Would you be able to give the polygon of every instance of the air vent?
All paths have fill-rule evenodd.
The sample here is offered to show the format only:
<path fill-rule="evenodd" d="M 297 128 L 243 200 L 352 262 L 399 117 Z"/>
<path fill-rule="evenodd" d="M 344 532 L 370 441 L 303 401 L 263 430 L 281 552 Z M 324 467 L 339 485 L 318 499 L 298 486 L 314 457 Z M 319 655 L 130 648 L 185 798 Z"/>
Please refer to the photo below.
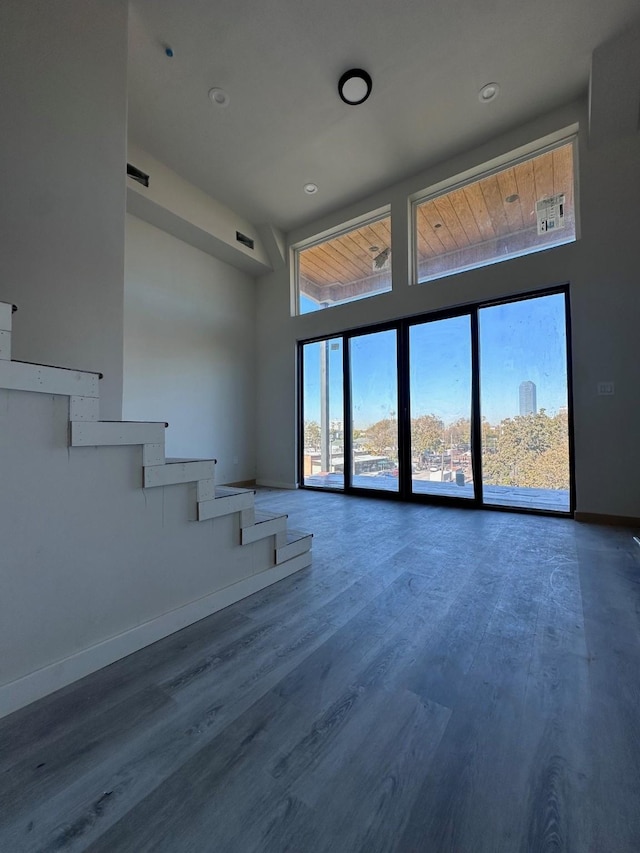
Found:
<path fill-rule="evenodd" d="M 236 231 L 236 240 L 246 247 L 252 250 L 254 249 L 254 240 L 248 237 L 240 232 Z"/>
<path fill-rule="evenodd" d="M 146 187 L 149 187 L 149 175 L 148 175 L 137 168 L 128 163 L 127 164 L 127 175 L 139 183 Z"/>

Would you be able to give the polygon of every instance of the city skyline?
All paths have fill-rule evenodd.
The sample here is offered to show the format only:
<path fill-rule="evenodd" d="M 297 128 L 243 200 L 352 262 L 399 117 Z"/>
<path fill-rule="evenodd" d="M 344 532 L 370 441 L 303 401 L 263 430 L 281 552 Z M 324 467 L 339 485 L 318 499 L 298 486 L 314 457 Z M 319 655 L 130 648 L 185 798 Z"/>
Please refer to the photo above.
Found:
<path fill-rule="evenodd" d="M 519 386 L 525 380 L 536 386 L 536 410 L 553 415 L 567 407 L 567 372 L 564 297 L 561 293 L 484 308 L 479 311 L 480 415 L 494 425 L 519 415 Z M 411 417 L 434 414 L 448 424 L 471 415 L 471 352 L 469 315 L 454 317 L 410 326 L 410 367 Z M 354 336 L 351 340 L 353 427 L 364 429 L 398 411 L 395 331 Z M 305 388 L 304 419 L 319 422 L 320 417 L 320 343 L 305 346 L 303 363 Z M 327 351 L 330 408 L 329 419 L 345 421 L 342 409 L 342 338 L 335 338 L 328 342 Z"/>

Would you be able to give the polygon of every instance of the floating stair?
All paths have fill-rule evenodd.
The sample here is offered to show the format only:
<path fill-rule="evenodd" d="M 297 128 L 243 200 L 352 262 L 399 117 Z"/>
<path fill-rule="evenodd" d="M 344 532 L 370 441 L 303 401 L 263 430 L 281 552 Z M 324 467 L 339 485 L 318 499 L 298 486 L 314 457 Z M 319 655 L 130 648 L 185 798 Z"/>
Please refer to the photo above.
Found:
<path fill-rule="evenodd" d="M 253 490 L 215 486 L 215 460 L 165 459 L 165 429 L 169 424 L 162 422 L 99 421 L 99 381 L 102 374 L 11 360 L 12 315 L 17 309 L 12 304 L 0 302 L 0 389 L 36 392 L 69 397 L 69 443 L 71 447 L 86 447 L 132 445 L 142 445 L 143 483 L 145 489 L 188 483 L 196 483 L 197 520 L 201 522 L 234 513 L 240 513 L 240 544 L 246 545 L 270 536 L 274 536 L 274 558 L 277 565 L 308 551 L 311 546 L 311 536 L 307 534 L 286 534 L 287 516 L 255 511 Z"/>
<path fill-rule="evenodd" d="M 196 483 L 197 520 L 201 522 L 234 513 L 240 513 L 240 545 L 247 545 L 268 537 L 274 536 L 274 561 L 277 566 L 310 551 L 312 535 L 287 531 L 287 516 L 255 510 L 253 490 L 215 486 L 215 460 L 165 459 L 165 422 L 99 421 L 99 382 L 101 374 L 11 360 L 12 315 L 18 309 L 13 304 L 0 302 L 0 388 L 5 389 L 69 396 L 69 443 L 71 447 L 141 445 L 143 449 L 143 488 L 154 488 L 187 483 Z"/>

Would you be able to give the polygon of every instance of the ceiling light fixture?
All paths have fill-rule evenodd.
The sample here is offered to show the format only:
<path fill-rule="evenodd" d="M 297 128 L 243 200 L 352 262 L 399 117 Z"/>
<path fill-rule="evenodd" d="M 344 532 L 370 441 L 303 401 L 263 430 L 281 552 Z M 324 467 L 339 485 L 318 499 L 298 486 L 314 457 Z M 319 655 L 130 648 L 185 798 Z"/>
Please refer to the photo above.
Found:
<path fill-rule="evenodd" d="M 230 97 L 226 91 L 218 87 L 210 88 L 208 95 L 211 101 L 215 106 L 222 107 L 227 107 L 230 101 Z"/>
<path fill-rule="evenodd" d="M 316 184 L 312 183 L 308 183 L 304 185 L 304 192 L 309 195 L 317 194 L 318 190 L 318 186 Z"/>
<path fill-rule="evenodd" d="M 499 83 L 493 82 L 484 85 L 478 93 L 478 97 L 481 103 L 488 103 L 496 99 L 500 90 Z"/>
<path fill-rule="evenodd" d="M 508 203 L 513 203 L 519 200 L 519 195 L 517 194 L 511 194 L 504 199 Z"/>
<path fill-rule="evenodd" d="M 338 91 L 341 99 L 348 105 L 358 105 L 366 101 L 370 94 L 372 89 L 372 79 L 370 75 L 362 69 L 350 69 L 341 76 L 338 85 Z"/>

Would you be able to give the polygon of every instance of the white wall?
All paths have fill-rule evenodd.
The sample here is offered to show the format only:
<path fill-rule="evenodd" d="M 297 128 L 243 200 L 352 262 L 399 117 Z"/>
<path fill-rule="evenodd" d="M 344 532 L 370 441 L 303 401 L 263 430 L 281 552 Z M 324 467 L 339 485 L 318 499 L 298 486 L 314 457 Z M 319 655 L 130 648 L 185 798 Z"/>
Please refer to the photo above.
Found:
<path fill-rule="evenodd" d="M 2 171 L 0 199 L 0 231 L 3 235 L 0 256 L 0 299 L 18 304 L 21 312 L 14 319 L 14 358 L 104 372 L 102 416 L 118 419 L 121 413 L 123 282 L 126 142 L 127 4 L 125 0 L 24 0 L 2 3 L 0 69 L 3 90 L 0 144 Z"/>
<path fill-rule="evenodd" d="M 390 202 L 392 211 L 393 292 L 299 317 L 290 317 L 290 271 L 277 271 L 258 281 L 258 310 L 261 321 L 258 327 L 258 481 L 295 484 L 296 410 L 295 405 L 296 341 L 381 321 L 570 282 L 572 311 L 577 511 L 640 518 L 640 408 L 638 404 L 640 245 L 637 214 L 640 209 L 640 158 L 638 134 L 623 137 L 591 150 L 587 147 L 587 107 L 580 101 L 529 123 L 489 143 L 288 235 L 290 245 Z M 580 179 L 581 239 L 576 243 L 416 286 L 410 286 L 408 196 L 570 125 L 580 121 Z M 615 397 L 597 397 L 596 388 L 599 380 L 615 381 Z"/>
<path fill-rule="evenodd" d="M 166 435 L 167 456 L 217 458 L 217 482 L 236 482 L 255 478 L 255 285 L 253 278 L 133 216 L 126 216 L 124 343 L 124 418 L 130 420 L 157 420 L 170 422 Z"/>
<path fill-rule="evenodd" d="M 270 270 L 271 266 L 267 253 L 255 226 L 242 217 L 185 180 L 165 165 L 129 141 L 128 150 L 128 162 L 149 175 L 149 186 L 145 187 L 131 178 L 127 178 L 127 208 L 130 213 L 252 275 L 261 275 Z M 237 231 L 255 241 L 252 249 L 245 246 L 236 239 Z"/>

